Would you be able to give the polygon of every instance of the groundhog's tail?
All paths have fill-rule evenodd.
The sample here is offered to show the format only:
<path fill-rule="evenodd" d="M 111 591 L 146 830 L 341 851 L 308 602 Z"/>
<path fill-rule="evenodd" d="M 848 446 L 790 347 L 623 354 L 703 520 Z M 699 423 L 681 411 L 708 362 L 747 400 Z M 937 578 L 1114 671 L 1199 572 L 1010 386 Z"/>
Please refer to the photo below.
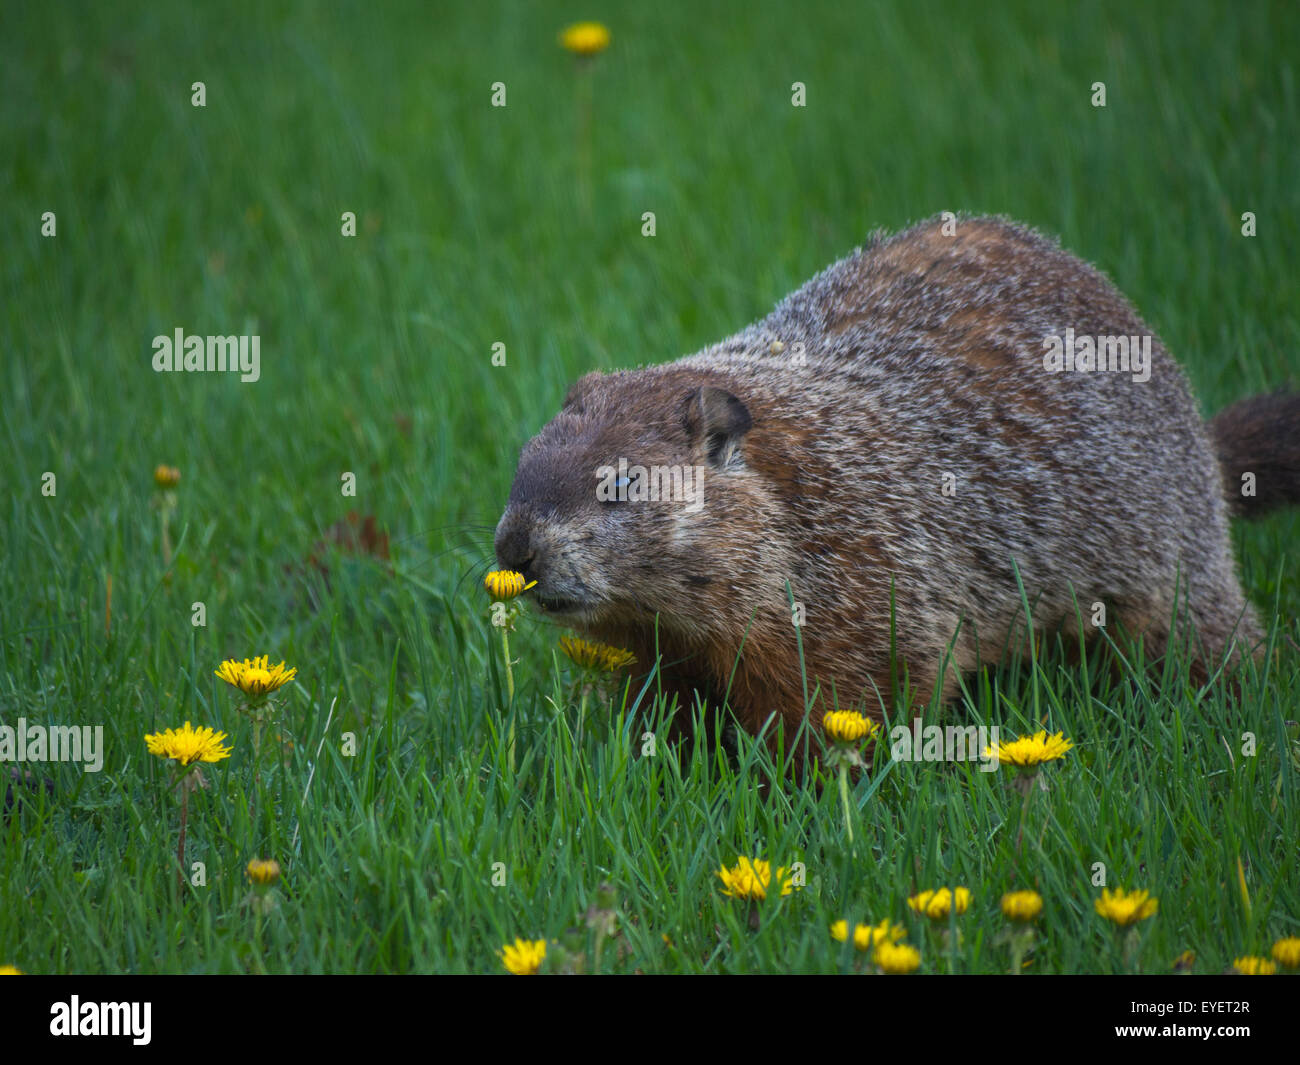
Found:
<path fill-rule="evenodd" d="M 1252 397 L 1238 402 L 1221 411 L 1209 424 L 1221 467 L 1225 494 L 1231 513 L 1249 518 L 1258 517 L 1278 507 L 1300 504 L 1300 393 L 1279 392 Z"/>

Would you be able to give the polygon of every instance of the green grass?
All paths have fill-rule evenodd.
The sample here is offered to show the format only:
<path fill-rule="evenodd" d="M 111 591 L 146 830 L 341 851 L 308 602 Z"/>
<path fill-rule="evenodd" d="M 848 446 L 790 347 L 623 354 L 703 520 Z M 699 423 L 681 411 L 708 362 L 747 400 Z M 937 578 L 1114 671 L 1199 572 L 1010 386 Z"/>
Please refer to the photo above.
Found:
<path fill-rule="evenodd" d="M 559 938 L 606 880 L 616 886 L 622 947 L 605 946 L 600 967 L 621 972 L 837 971 L 854 961 L 826 932 L 835 918 L 908 920 L 909 892 L 959 882 L 976 895 L 952 952 L 910 920 L 927 971 L 1001 972 L 999 895 L 1033 885 L 1047 901 L 1031 972 L 1121 969 L 1120 948 L 1092 909 L 1094 862 L 1117 884 L 1151 889 L 1161 912 L 1142 927 L 1138 967 L 1161 971 L 1186 948 L 1211 972 L 1300 930 L 1297 782 L 1282 723 L 1300 716 L 1297 622 L 1296 513 L 1235 530 L 1246 587 L 1278 631 L 1279 656 L 1237 703 L 1180 681 L 1119 683 L 1046 661 L 974 683 L 964 716 L 1019 732 L 1046 723 L 1077 742 L 1024 814 L 1005 777 L 968 764 L 878 763 L 855 788 L 857 845 L 847 847 L 837 791 L 779 785 L 761 749 L 642 752 L 641 726 L 595 709 L 579 736 L 575 689 L 548 629 L 526 616 L 514 634 L 516 767 L 510 771 L 500 652 L 479 584 L 518 451 L 584 370 L 670 360 L 732 332 L 881 225 L 894 228 L 943 209 L 1000 212 L 1046 229 L 1111 275 L 1185 365 L 1206 411 L 1296 377 L 1300 344 L 1300 144 L 1293 4 L 997 6 L 872 4 L 601 6 L 615 41 L 593 67 L 591 212 L 578 198 L 575 69 L 555 38 L 573 10 L 480 3 L 433 15 L 415 4 L 288 8 L 238 1 L 217 6 L 37 4 L 7 13 L 0 57 L 3 511 L 0 515 L 0 721 L 104 726 L 105 769 L 34 765 L 55 784 L 0 823 L 0 959 L 30 972 L 499 971 L 495 949 L 516 936 Z M 176 802 L 142 735 L 188 720 L 229 730 L 235 749 L 191 803 L 188 859 L 205 863 L 207 883 L 174 897 Z M 284 703 L 289 764 L 253 772 L 250 729 L 214 670 L 222 659 L 264 653 L 300 669 Z M 261 381 L 151 372 L 151 338 L 173 331 L 261 335 Z M 806 887 L 766 907 L 756 931 L 713 874 L 740 853 L 805 864 Z M 305 564 L 315 542 L 350 510 L 373 515 L 391 537 L 391 565 L 333 553 L 328 587 Z M 165 581 L 150 471 L 162 461 L 182 469 L 172 574 Z M 242 869 L 256 855 L 284 865 L 280 907 L 256 931 Z M 507 108 L 488 106 L 494 81 L 507 83 Z M 791 82 L 807 83 L 808 107 L 791 107 Z M 1107 107 L 1089 106 L 1092 82 L 1107 83 Z M 57 212 L 57 237 L 40 237 L 43 211 Z M 190 106 L 192 82 L 206 82 L 207 108 Z M 640 236 L 642 211 L 657 213 L 657 236 Z M 1240 235 L 1242 211 L 1258 216 L 1256 238 Z M 340 236 L 340 214 L 351 210 L 359 235 Z M 357 497 L 341 496 L 343 472 L 356 473 Z"/>

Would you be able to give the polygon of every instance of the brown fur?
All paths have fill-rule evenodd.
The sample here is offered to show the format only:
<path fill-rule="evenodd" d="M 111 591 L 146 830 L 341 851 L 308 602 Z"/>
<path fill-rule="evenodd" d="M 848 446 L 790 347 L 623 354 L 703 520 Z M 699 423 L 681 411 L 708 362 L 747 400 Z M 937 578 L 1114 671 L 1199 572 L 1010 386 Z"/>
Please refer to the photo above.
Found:
<path fill-rule="evenodd" d="M 809 686 L 823 691 L 810 713 L 816 726 L 834 693 L 840 706 L 861 705 L 878 718 L 891 689 L 890 588 L 893 580 L 898 654 L 921 698 L 953 695 L 955 674 L 996 658 L 1025 635 L 1015 560 L 1039 633 L 1075 626 L 1075 610 L 1104 599 L 1155 655 L 1168 645 L 1176 586 L 1209 659 L 1219 662 L 1259 643 L 1261 628 L 1240 587 L 1230 546 L 1224 486 L 1241 488 L 1229 457 L 1254 463 L 1266 484 L 1253 509 L 1300 499 L 1300 402 L 1291 396 L 1270 406 L 1233 408 L 1207 433 L 1182 372 L 1135 310 L 1098 271 L 1032 231 L 996 218 L 959 219 L 954 235 L 936 218 L 885 241 L 881 236 L 807 283 L 760 322 L 694 356 L 641 370 L 587 375 L 573 386 L 560 413 L 525 448 L 495 542 L 500 564 L 539 582 L 533 593 L 543 610 L 591 637 L 633 650 L 644 667 L 654 662 L 657 639 L 663 679 L 688 703 L 694 691 L 717 703 L 726 695 L 744 727 L 755 732 L 771 717 L 795 727 L 806 715 L 788 588 L 806 615 L 801 631 Z M 1043 365 L 1044 337 L 1078 335 L 1151 335 L 1150 380 L 1112 371 L 1050 373 Z M 597 501 L 597 470 L 622 458 L 630 464 L 704 467 L 704 505 L 694 511 L 684 501 Z M 945 474 L 955 477 L 955 494 L 943 494 Z"/>

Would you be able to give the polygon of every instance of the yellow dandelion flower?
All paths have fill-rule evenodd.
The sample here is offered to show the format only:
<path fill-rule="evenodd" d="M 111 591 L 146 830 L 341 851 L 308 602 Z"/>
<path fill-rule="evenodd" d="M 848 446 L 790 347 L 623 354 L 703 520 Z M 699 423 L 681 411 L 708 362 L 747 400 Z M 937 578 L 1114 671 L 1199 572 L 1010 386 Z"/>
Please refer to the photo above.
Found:
<path fill-rule="evenodd" d="M 1174 972 L 1183 973 L 1189 972 L 1194 967 L 1196 956 L 1195 952 L 1191 950 L 1186 950 L 1176 957 L 1170 967 Z"/>
<path fill-rule="evenodd" d="M 1271 953 L 1273 959 L 1287 969 L 1293 969 L 1300 968 L 1300 937 L 1289 937 L 1278 940 L 1273 946 Z"/>
<path fill-rule="evenodd" d="M 1065 739 L 1061 731 L 1049 737 L 1044 729 L 1031 737 L 1020 737 L 1007 744 L 996 744 L 983 750 L 985 757 L 998 760 L 1000 764 L 1026 769 L 1035 768 L 1044 763 L 1060 758 L 1073 747 L 1072 741 Z"/>
<path fill-rule="evenodd" d="M 174 489 L 178 485 L 181 475 L 178 468 L 159 464 L 154 471 L 154 480 L 157 487 L 166 490 Z"/>
<path fill-rule="evenodd" d="M 8 964 L 4 965 L 0 965 L 0 975 L 23 975 L 22 971 L 12 964 Z"/>
<path fill-rule="evenodd" d="M 724 883 L 723 894 L 737 898 L 764 900 L 772 878 L 771 867 L 768 861 L 739 856 L 733 869 L 721 868 L 716 874 Z M 790 895 L 794 889 L 791 878 L 784 875 L 789 871 L 783 867 L 777 869 L 776 876 L 781 888 L 781 895 Z"/>
<path fill-rule="evenodd" d="M 275 666 L 270 666 L 268 654 L 252 659 L 245 659 L 242 663 L 232 659 L 223 661 L 220 668 L 213 673 L 251 698 L 259 698 L 274 692 L 294 678 L 297 672 L 296 668 L 285 669 L 284 661 Z"/>
<path fill-rule="evenodd" d="M 536 585 L 538 581 L 527 582 L 522 574 L 512 571 L 491 571 L 485 578 L 485 588 L 493 599 L 502 601 L 515 598 Z"/>
<path fill-rule="evenodd" d="M 1030 922 L 1036 920 L 1041 914 L 1043 907 L 1042 897 L 1036 892 L 1031 890 L 1021 890 L 1004 894 L 1001 899 L 1001 910 L 1008 919 L 1019 922 Z"/>
<path fill-rule="evenodd" d="M 601 643 L 588 641 L 572 636 L 560 637 L 559 644 L 566 655 L 579 666 L 585 669 L 594 669 L 612 673 L 635 663 L 636 657 L 630 652 Z"/>
<path fill-rule="evenodd" d="M 217 762 L 230 756 L 231 748 L 222 744 L 228 735 L 223 732 L 216 732 L 208 726 L 195 730 L 187 720 L 182 729 L 168 729 L 155 734 L 147 734 L 144 738 L 149 752 L 160 757 L 172 759 L 187 767 L 197 761 Z"/>
<path fill-rule="evenodd" d="M 964 914 L 968 908 L 972 897 L 971 893 L 967 888 L 958 886 L 954 891 L 946 887 L 936 890 L 926 890 L 908 899 L 908 905 L 914 911 L 935 920 L 945 920 L 953 910 L 958 915 Z"/>
<path fill-rule="evenodd" d="M 885 919 L 875 926 L 860 924 L 854 924 L 853 941 L 855 949 L 865 952 L 874 945 L 878 946 L 883 943 L 895 943 L 904 938 L 906 934 L 906 929 Z M 838 920 L 830 926 L 831 937 L 840 942 L 844 942 L 848 936 L 847 920 Z"/>
<path fill-rule="evenodd" d="M 834 743 L 850 745 L 856 745 L 867 739 L 874 739 L 880 728 L 879 724 L 870 720 L 860 713 L 849 711 L 833 711 L 826 714 L 823 719 L 823 729 L 827 737 Z"/>
<path fill-rule="evenodd" d="M 1149 918 L 1157 912 L 1158 900 L 1150 895 L 1148 891 L 1138 890 L 1126 893 L 1121 889 L 1116 889 L 1113 893 L 1108 889 L 1103 889 L 1102 897 L 1095 900 L 1095 909 L 1098 914 L 1117 925 L 1125 927 Z"/>
<path fill-rule="evenodd" d="M 536 975 L 546 956 L 546 940 L 528 941 L 518 937 L 513 944 L 506 944 L 498 954 L 508 971 L 515 975 Z"/>
<path fill-rule="evenodd" d="M 280 877 L 281 871 L 279 863 L 273 859 L 254 859 L 249 861 L 246 872 L 249 878 L 256 886 L 267 887 L 274 885 Z"/>
<path fill-rule="evenodd" d="M 579 56 L 593 56 L 605 50 L 610 45 L 611 35 L 607 27 L 598 22 L 587 21 L 570 25 L 560 34 L 560 42 L 565 49 Z"/>
<path fill-rule="evenodd" d="M 921 959 L 919 951 L 910 945 L 882 942 L 877 946 L 872 959 L 886 974 L 908 974 L 920 967 Z"/>
<path fill-rule="evenodd" d="M 1271 975 L 1276 973 L 1277 965 L 1265 958 L 1257 956 L 1244 956 L 1233 960 L 1232 967 L 1235 974 L 1242 975 Z"/>

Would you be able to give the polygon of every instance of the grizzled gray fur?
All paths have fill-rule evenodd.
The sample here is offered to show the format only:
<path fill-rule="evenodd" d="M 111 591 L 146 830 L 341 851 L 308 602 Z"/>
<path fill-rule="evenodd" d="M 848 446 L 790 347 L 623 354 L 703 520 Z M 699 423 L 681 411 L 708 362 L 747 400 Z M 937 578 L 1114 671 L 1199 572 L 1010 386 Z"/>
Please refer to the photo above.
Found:
<path fill-rule="evenodd" d="M 1229 539 L 1228 516 L 1300 500 L 1300 399 L 1281 395 L 1237 405 L 1207 428 L 1179 366 L 1129 303 L 1100 272 L 1030 229 L 997 218 L 927 221 L 889 239 L 879 237 L 809 281 L 764 319 L 696 355 L 640 370 L 586 375 L 573 386 L 559 414 L 525 447 L 495 543 L 500 564 L 538 582 L 531 594 L 542 611 L 589 637 L 630 649 L 683 698 L 727 699 L 747 729 L 819 720 L 833 702 L 880 716 L 891 686 L 891 583 L 896 616 L 896 659 L 919 699 L 953 696 L 956 674 L 999 659 L 1026 636 L 1018 571 L 1038 634 L 1092 628 L 1094 603 L 1105 604 L 1107 624 L 1142 637 L 1149 657 L 1167 650 L 1177 594 L 1190 626 L 1176 630 L 1205 669 L 1255 651 L 1263 634 L 1239 582 Z M 657 498 L 609 498 L 610 484 L 626 488 L 635 467 L 701 471 L 702 497 L 674 498 L 664 477 Z M 809 688 L 820 683 L 822 698 L 806 709 L 790 597 L 799 613 Z M 1068 338 L 1074 369 L 1054 368 Z M 1118 362 L 1118 337 L 1130 342 L 1132 361 Z M 1255 495 L 1242 495 L 1242 473 L 1256 476 Z"/>

